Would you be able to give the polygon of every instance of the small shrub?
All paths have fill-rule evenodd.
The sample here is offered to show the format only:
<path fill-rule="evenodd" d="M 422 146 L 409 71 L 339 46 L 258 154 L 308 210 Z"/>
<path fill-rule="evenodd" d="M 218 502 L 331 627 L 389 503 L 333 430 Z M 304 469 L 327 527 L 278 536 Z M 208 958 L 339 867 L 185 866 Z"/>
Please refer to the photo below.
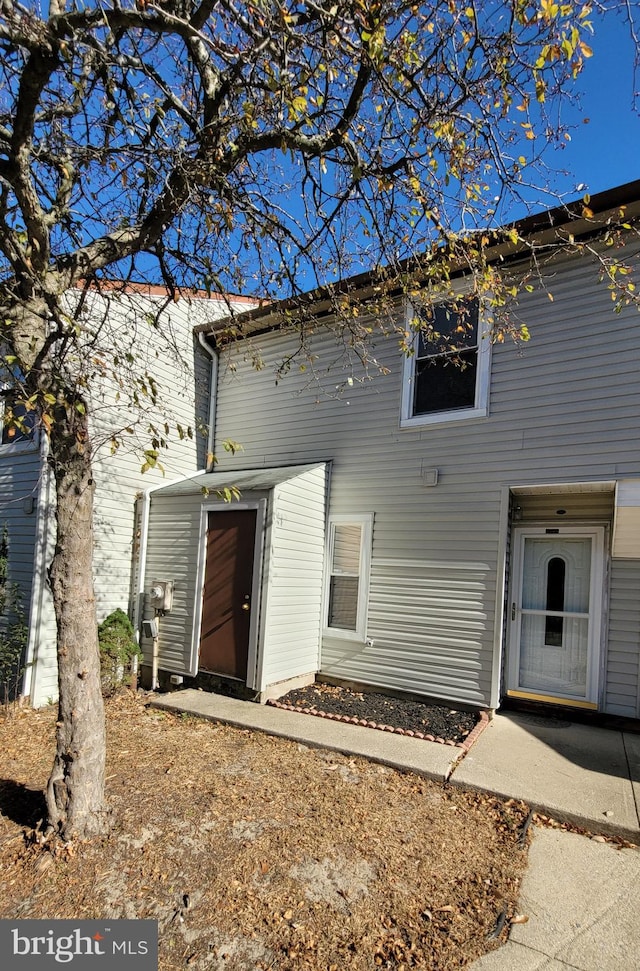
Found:
<path fill-rule="evenodd" d="M 98 626 L 98 635 L 100 651 L 102 687 L 105 694 L 111 694 L 121 685 L 129 682 L 133 662 L 135 658 L 141 658 L 142 654 L 135 637 L 135 631 L 127 614 L 118 607 Z"/>

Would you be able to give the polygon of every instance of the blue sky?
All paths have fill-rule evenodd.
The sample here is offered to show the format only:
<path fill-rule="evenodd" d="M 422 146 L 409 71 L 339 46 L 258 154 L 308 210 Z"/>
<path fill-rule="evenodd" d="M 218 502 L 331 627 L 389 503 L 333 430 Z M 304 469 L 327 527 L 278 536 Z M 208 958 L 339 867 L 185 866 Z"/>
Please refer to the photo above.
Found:
<path fill-rule="evenodd" d="M 578 88 L 584 92 L 582 99 L 582 111 L 571 111 L 571 121 L 578 126 L 571 133 L 571 141 L 564 150 L 551 153 L 546 161 L 552 169 L 569 169 L 569 175 L 556 177 L 555 183 L 561 191 L 569 192 L 580 184 L 586 184 L 591 194 L 640 178 L 640 119 L 633 109 L 633 94 L 640 84 L 640 78 L 635 78 L 633 69 L 634 47 L 628 26 L 618 17 L 610 13 L 602 20 L 593 19 L 595 31 L 592 43 L 594 56 L 587 61 L 583 72 L 578 81 Z M 588 124 L 583 123 L 582 118 L 589 118 Z"/>

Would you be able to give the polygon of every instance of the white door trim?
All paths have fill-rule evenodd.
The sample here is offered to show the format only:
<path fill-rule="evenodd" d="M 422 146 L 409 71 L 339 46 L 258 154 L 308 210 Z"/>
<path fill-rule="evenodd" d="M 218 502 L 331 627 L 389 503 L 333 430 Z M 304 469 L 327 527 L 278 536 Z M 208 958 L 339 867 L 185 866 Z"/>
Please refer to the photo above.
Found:
<path fill-rule="evenodd" d="M 508 605 L 507 674 L 506 683 L 508 695 L 558 703 L 572 704 L 597 709 L 599 693 L 599 681 L 601 666 L 602 618 L 604 601 L 605 527 L 574 526 L 554 527 L 515 527 L 513 531 L 513 564 Z M 541 694 L 520 686 L 520 644 L 524 571 L 524 554 L 525 540 L 532 537 L 552 539 L 558 537 L 563 539 L 578 538 L 592 538 L 592 548 L 589 597 L 589 609 L 586 688 L 584 697 L 567 693 Z"/>

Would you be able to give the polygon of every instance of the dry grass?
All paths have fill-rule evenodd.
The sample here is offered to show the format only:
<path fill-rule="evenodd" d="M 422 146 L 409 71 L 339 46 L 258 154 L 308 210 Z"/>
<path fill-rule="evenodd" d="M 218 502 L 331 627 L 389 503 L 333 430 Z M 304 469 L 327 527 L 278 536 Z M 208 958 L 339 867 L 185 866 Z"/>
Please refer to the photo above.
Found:
<path fill-rule="evenodd" d="M 500 942 L 487 940 L 502 910 L 513 915 L 527 853 L 517 845 L 527 807 L 449 788 L 373 764 L 259 734 L 146 709 L 141 699 L 125 694 L 108 701 L 109 743 L 108 792 L 114 823 L 108 839 L 65 847 L 40 847 L 24 836 L 44 813 L 40 790 L 45 784 L 53 753 L 54 711 L 21 710 L 0 724 L 0 918 L 134 918 L 151 917 L 160 923 L 160 971 L 189 967 L 214 971 L 369 969 L 386 968 L 460 969 Z"/>

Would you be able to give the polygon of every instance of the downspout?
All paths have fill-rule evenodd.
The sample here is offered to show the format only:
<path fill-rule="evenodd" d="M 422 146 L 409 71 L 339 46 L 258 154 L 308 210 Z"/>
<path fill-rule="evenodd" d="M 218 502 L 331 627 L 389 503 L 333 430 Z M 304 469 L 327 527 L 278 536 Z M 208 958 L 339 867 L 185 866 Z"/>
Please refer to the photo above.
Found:
<path fill-rule="evenodd" d="M 208 335 L 203 332 L 198 332 L 198 341 L 211 361 L 209 392 L 209 414 L 207 444 L 207 452 L 205 464 L 206 472 L 213 471 L 216 424 L 217 389 L 218 379 L 218 352 L 216 347 L 209 342 Z"/>
<path fill-rule="evenodd" d="M 136 636 L 140 639 L 140 631 L 146 567 L 150 503 L 150 494 L 154 488 L 153 486 L 145 489 L 141 496 L 142 505 L 140 530 L 141 530 L 140 542 L 138 554 L 140 563 L 138 573 L 138 582 L 135 595 L 134 608 L 133 625 L 136 632 Z"/>

